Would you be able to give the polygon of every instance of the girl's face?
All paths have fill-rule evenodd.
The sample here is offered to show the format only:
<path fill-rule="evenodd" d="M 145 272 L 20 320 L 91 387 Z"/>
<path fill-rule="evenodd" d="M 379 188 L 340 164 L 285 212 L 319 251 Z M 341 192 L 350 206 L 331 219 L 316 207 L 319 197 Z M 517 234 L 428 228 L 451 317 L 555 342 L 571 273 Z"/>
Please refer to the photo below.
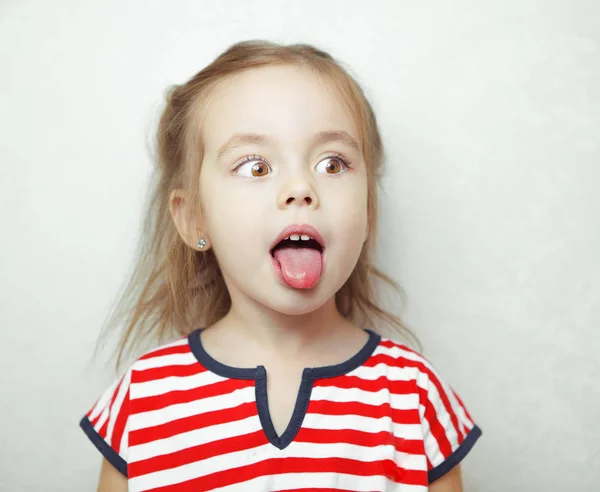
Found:
<path fill-rule="evenodd" d="M 201 129 L 205 152 L 200 177 L 200 188 L 205 214 L 200 223 L 218 260 L 234 305 L 251 301 L 282 314 L 305 314 L 323 306 L 342 286 L 353 271 L 368 233 L 367 214 L 367 177 L 357 128 L 349 112 L 330 88 L 308 69 L 291 66 L 272 66 L 246 71 L 220 83 L 212 93 L 202 114 Z M 291 285 L 282 280 L 270 250 L 281 230 L 292 224 L 311 225 L 319 232 L 324 242 L 320 275 L 315 272 L 315 252 L 306 252 L 307 256 L 294 256 L 298 251 L 287 252 L 292 256 L 280 258 L 295 273 L 304 268 L 312 272 L 313 282 Z M 348 138 L 318 139 L 321 132 L 335 132 Z M 296 260 L 312 266 L 298 267 Z M 350 163 L 347 169 L 343 159 Z"/>

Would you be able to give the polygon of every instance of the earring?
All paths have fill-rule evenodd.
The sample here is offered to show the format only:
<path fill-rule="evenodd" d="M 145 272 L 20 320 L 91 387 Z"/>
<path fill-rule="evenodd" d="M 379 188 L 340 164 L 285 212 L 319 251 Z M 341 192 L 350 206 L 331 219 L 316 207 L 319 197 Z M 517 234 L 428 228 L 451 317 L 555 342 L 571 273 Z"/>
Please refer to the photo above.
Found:
<path fill-rule="evenodd" d="M 207 243 L 205 239 L 201 237 L 197 244 L 198 248 L 203 249 L 206 245 Z"/>

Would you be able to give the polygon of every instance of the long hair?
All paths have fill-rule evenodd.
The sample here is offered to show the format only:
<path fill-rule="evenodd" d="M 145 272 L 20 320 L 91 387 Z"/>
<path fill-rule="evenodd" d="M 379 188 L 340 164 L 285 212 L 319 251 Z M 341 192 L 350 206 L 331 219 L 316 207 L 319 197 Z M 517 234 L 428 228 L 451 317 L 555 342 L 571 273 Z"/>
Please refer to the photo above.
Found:
<path fill-rule="evenodd" d="M 398 284 L 372 264 L 372 256 L 376 246 L 377 226 L 377 187 L 380 181 L 384 157 L 382 142 L 373 110 L 359 85 L 344 67 L 329 54 L 308 44 L 282 45 L 271 41 L 251 40 L 233 44 L 211 63 L 183 84 L 171 87 L 166 94 L 166 103 L 159 121 L 156 136 L 156 166 L 147 201 L 146 214 L 133 270 L 124 291 L 117 300 L 104 327 L 105 335 L 124 318 L 124 325 L 117 348 L 117 372 L 125 354 L 139 350 L 141 345 L 159 342 L 177 336 L 185 336 L 199 326 L 208 327 L 226 315 L 231 305 L 231 300 L 213 250 L 199 252 L 186 245 L 179 235 L 169 211 L 170 194 L 175 188 L 184 188 L 192 203 L 190 210 L 204 210 L 197 186 L 203 154 L 202 136 L 198 134 L 199 117 L 215 86 L 226 78 L 249 69 L 273 65 L 294 65 L 308 68 L 331 84 L 355 119 L 359 131 L 367 173 L 369 234 L 353 272 L 335 296 L 336 308 L 348 320 L 360 326 L 382 332 L 375 322 L 377 318 L 406 340 L 419 343 L 418 339 L 399 317 L 383 309 L 377 302 L 376 281 L 382 281 L 404 297 L 404 292 Z"/>

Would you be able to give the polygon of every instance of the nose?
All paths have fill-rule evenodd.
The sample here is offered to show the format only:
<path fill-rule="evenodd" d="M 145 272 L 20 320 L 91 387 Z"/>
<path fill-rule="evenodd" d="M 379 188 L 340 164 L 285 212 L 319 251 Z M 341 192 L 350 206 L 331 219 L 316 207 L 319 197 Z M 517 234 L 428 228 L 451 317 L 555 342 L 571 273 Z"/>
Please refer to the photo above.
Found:
<path fill-rule="evenodd" d="M 317 195 L 313 187 L 307 179 L 303 179 L 298 177 L 298 178 L 289 181 L 281 191 L 278 197 L 278 207 L 282 209 L 295 204 L 298 206 L 307 206 L 312 209 L 318 208 L 319 203 Z"/>

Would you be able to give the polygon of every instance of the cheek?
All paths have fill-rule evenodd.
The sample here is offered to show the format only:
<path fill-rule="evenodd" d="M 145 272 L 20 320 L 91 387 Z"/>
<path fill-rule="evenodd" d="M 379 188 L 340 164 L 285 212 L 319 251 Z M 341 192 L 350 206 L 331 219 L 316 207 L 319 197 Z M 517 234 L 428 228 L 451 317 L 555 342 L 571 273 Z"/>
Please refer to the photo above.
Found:
<path fill-rule="evenodd" d="M 255 259 L 257 248 L 262 247 L 260 231 L 256 229 L 258 223 L 264 215 L 261 211 L 260 203 L 256 200 L 252 200 L 239 193 L 233 193 L 229 190 L 213 187 L 207 194 L 208 198 L 206 207 L 207 225 L 216 255 L 222 264 L 248 264 L 251 259 Z"/>
<path fill-rule="evenodd" d="M 228 249 L 234 248 L 241 253 L 243 252 L 242 246 L 251 240 L 251 231 L 248 225 L 248 219 L 247 208 L 238 206 L 237 204 L 231 201 L 226 201 L 218 199 L 213 202 L 213 207 L 209 214 L 210 229 L 216 249 L 220 249 L 224 247 Z"/>
<path fill-rule="evenodd" d="M 352 192 L 338 196 L 334 203 L 328 207 L 329 222 L 341 241 L 349 241 L 353 242 L 357 241 L 361 243 L 364 241 L 367 225 L 367 193 L 360 186 Z"/>

